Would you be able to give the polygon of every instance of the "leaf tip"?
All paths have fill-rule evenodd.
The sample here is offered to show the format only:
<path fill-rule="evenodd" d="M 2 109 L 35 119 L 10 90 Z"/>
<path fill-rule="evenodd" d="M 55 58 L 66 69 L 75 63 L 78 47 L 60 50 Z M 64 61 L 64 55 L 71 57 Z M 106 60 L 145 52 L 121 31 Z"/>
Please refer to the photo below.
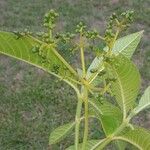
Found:
<path fill-rule="evenodd" d="M 143 30 L 139 31 L 140 34 L 143 35 L 144 31 L 145 30 Z"/>

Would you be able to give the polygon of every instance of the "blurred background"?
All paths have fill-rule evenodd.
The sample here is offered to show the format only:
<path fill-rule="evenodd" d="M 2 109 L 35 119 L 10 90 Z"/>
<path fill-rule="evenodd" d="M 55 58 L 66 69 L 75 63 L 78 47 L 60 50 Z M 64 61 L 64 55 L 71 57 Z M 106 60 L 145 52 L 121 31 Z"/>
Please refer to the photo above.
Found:
<path fill-rule="evenodd" d="M 71 138 L 67 138 L 59 144 L 49 147 L 48 142 L 49 133 L 55 128 L 60 125 L 68 122 L 74 119 L 74 116 L 76 104 L 76 98 L 73 91 L 64 82 L 59 82 L 52 76 L 36 68 L 24 63 L 5 56 L 0 54 L 0 150 L 64 150 L 69 144 L 73 142 L 73 134 Z M 149 43 L 150 35 L 149 33 L 150 29 L 150 0 L 0 0 L 0 30 L 9 31 L 22 31 L 26 28 L 32 31 L 40 31 L 43 29 L 42 24 L 44 15 L 50 8 L 57 10 L 60 14 L 56 30 L 61 31 L 72 31 L 76 25 L 81 20 L 88 24 L 89 28 L 96 28 L 101 34 L 105 30 L 105 26 L 109 16 L 114 12 L 121 12 L 127 10 L 135 10 L 135 20 L 133 24 L 125 34 L 135 32 L 141 30 L 145 30 L 143 38 L 134 55 L 133 60 L 138 67 L 142 76 L 141 93 L 150 83 L 150 41 Z M 150 109 L 139 114 L 133 121 L 137 124 L 150 129 Z M 91 136 L 95 138 L 102 137 L 103 133 L 98 130 L 100 125 L 95 122 L 95 124 L 91 126 Z M 67 58 L 67 51 L 63 51 L 64 54 Z"/>

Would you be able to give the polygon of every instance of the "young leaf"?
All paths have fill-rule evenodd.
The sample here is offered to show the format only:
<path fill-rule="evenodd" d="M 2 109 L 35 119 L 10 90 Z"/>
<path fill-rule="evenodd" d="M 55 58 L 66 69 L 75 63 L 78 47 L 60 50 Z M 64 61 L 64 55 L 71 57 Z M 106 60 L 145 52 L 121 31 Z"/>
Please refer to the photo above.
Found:
<path fill-rule="evenodd" d="M 75 124 L 75 122 L 71 123 L 69 123 L 59 127 L 54 130 L 50 135 L 49 140 L 49 144 L 56 144 L 57 143 L 67 136 L 67 133 L 68 135 L 73 128 L 74 128 Z"/>
<path fill-rule="evenodd" d="M 143 31 L 139 31 L 141 32 L 137 32 L 126 36 L 121 38 L 116 41 L 112 50 L 112 52 L 116 55 L 121 54 L 130 59 L 132 56 L 137 46 L 138 45 L 143 34 Z M 107 48 L 104 49 L 107 50 Z"/>
<path fill-rule="evenodd" d="M 121 54 L 128 58 L 131 58 L 135 50 L 138 45 L 143 34 L 143 31 L 139 31 L 141 32 L 137 32 L 126 36 L 121 38 L 116 41 L 112 50 L 115 55 Z M 99 69 L 101 65 L 101 67 L 100 71 L 103 70 L 102 62 L 102 58 L 98 57 L 95 57 L 90 66 L 88 69 L 87 77 L 88 79 L 91 78 L 92 80 L 96 78 L 98 74 L 97 73 L 93 74 L 89 71 L 94 68 L 95 69 L 98 65 Z M 108 49 L 108 47 L 105 47 L 104 50 L 107 51 Z M 93 76 L 94 78 L 90 77 Z"/>
<path fill-rule="evenodd" d="M 101 104 L 99 101 L 90 99 L 89 102 L 89 114 L 90 114 L 96 117 L 101 122 L 102 126 L 103 129 L 106 136 L 107 136 L 113 133 L 121 123 L 122 119 L 122 114 L 120 109 L 114 105 L 106 101 L 103 101 Z M 94 102 L 94 106 L 93 104 Z M 110 125 L 111 123 L 111 127 Z"/>
<path fill-rule="evenodd" d="M 111 85 L 111 89 L 114 94 L 115 97 L 118 104 L 122 110 L 125 117 L 130 109 L 132 109 L 134 104 L 135 104 L 135 100 L 139 91 L 140 83 L 140 75 L 137 69 L 133 63 L 127 58 L 123 56 L 119 55 L 120 56 L 115 57 L 113 62 L 109 64 L 110 66 L 108 70 L 108 74 L 112 77 L 115 77 L 116 81 L 112 82 Z"/>
<path fill-rule="evenodd" d="M 124 134 L 117 137 L 114 137 L 114 140 L 120 140 L 125 141 L 133 145 L 139 149 L 142 150 L 149 150 L 150 146 L 150 131 L 147 130 L 143 128 L 138 127 L 134 127 L 134 130 L 131 129 Z"/>
<path fill-rule="evenodd" d="M 145 91 L 141 98 L 137 107 L 133 110 L 134 112 L 134 114 L 136 114 L 145 109 L 150 107 L 150 85 Z"/>
<path fill-rule="evenodd" d="M 87 142 L 86 149 L 87 150 L 92 150 L 90 149 L 100 141 L 98 140 L 90 140 Z M 73 145 L 69 147 L 65 150 L 75 150 L 75 146 Z M 82 143 L 80 143 L 79 145 L 80 149 L 82 147 Z"/>
<path fill-rule="evenodd" d="M 74 70 L 62 57 L 54 48 L 48 46 L 47 44 L 40 41 L 30 36 L 25 35 L 20 37 L 21 38 L 17 38 L 15 34 L 7 32 L 0 32 L 0 53 L 26 62 L 42 69 L 60 78 L 64 78 L 68 77 L 72 78 L 76 78 L 76 73 Z M 39 54 L 38 52 L 33 51 L 34 47 L 38 46 L 36 45 L 43 45 L 43 50 L 45 54 L 46 52 L 46 58 L 42 58 Z"/>
<path fill-rule="evenodd" d="M 87 75 L 86 78 L 90 81 L 88 82 L 92 82 L 97 76 L 104 68 L 103 63 L 103 58 L 101 57 L 96 57 L 93 61 L 89 67 L 87 71 Z"/>

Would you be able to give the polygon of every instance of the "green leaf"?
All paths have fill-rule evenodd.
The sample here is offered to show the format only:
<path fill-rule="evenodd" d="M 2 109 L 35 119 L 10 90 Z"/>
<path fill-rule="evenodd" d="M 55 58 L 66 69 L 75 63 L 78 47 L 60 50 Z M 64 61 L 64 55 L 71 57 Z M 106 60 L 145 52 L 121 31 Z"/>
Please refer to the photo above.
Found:
<path fill-rule="evenodd" d="M 104 68 L 103 62 L 103 58 L 101 57 L 96 57 L 93 61 L 89 67 L 87 71 L 87 76 L 85 77 L 89 80 L 90 84 L 97 76 Z"/>
<path fill-rule="evenodd" d="M 103 113 L 101 109 L 102 108 L 102 104 L 97 100 L 93 99 L 89 99 L 90 108 L 88 109 L 91 109 L 91 113 L 93 111 L 95 115 L 95 112 L 98 116 L 99 115 Z"/>
<path fill-rule="evenodd" d="M 90 108 L 89 106 L 89 111 L 97 116 L 102 115 L 100 114 L 108 116 L 113 115 L 114 117 L 118 117 L 122 114 L 120 114 L 120 109 L 116 106 L 109 102 L 105 99 L 105 100 L 100 101 L 96 99 L 91 99 L 93 98 L 89 99 L 89 104 Z"/>
<path fill-rule="evenodd" d="M 120 56 L 115 57 L 112 63 L 109 64 L 108 74 L 109 74 L 111 78 L 115 78 L 115 81 L 111 83 L 111 90 L 113 93 L 115 97 L 118 104 L 122 110 L 125 117 L 130 109 L 133 109 L 135 102 L 136 98 L 139 91 L 140 85 L 140 75 L 137 69 L 133 63 L 130 60 L 123 56 L 119 55 Z"/>
<path fill-rule="evenodd" d="M 138 32 L 125 36 L 121 38 L 116 41 L 112 50 L 115 55 L 121 54 L 128 58 L 131 58 L 135 50 L 138 45 L 143 34 L 143 31 L 139 31 L 141 32 Z M 92 81 L 97 77 L 98 73 L 104 69 L 103 62 L 103 58 L 98 56 L 96 57 L 95 57 L 90 66 L 88 69 L 87 74 L 87 80 L 88 78 L 91 82 Z M 98 69 L 99 67 L 99 72 L 93 73 L 90 72 L 90 70 L 94 70 Z M 108 47 L 105 47 L 104 50 L 107 51 L 108 49 Z"/>
<path fill-rule="evenodd" d="M 137 32 L 126 36 L 121 38 L 116 41 L 112 50 L 112 52 L 116 55 L 121 54 L 130 59 L 132 56 L 135 50 L 138 45 L 143 34 L 143 31 L 139 31 L 141 32 Z M 107 50 L 107 48 L 104 49 Z"/>
<path fill-rule="evenodd" d="M 75 126 L 75 122 L 71 123 L 69 123 L 59 127 L 54 130 L 50 135 L 49 140 L 49 144 L 56 144 L 57 143 L 67 136 L 74 127 Z"/>
<path fill-rule="evenodd" d="M 91 150 L 91 148 L 97 144 L 97 142 L 98 144 L 100 140 L 90 140 L 87 142 L 86 149 L 87 150 Z M 73 145 L 71 146 L 66 149 L 67 150 L 75 150 L 75 146 Z M 80 143 L 79 145 L 80 149 L 82 147 L 82 143 Z"/>
<path fill-rule="evenodd" d="M 22 36 L 19 38 L 17 38 L 16 34 L 11 33 L 7 32 L 0 32 L 0 53 L 4 54 L 11 57 L 21 60 L 33 65 L 46 71 L 60 78 L 76 78 L 76 73 L 74 70 L 55 49 L 40 41 L 30 36 Z M 38 52 L 33 52 L 33 48 L 38 45 L 43 45 L 47 60 L 46 61 L 40 56 Z M 57 72 L 58 70 L 57 74 L 55 69 L 57 65 Z"/>
<path fill-rule="evenodd" d="M 125 141 L 133 145 L 139 149 L 142 150 L 149 150 L 150 146 L 150 131 L 147 130 L 139 127 L 134 127 L 134 130 L 131 130 L 131 129 L 124 134 L 114 138 L 114 140 L 120 140 Z"/>
<path fill-rule="evenodd" d="M 141 98 L 137 107 L 133 110 L 134 112 L 134 114 L 136 114 L 143 110 L 147 108 L 150 108 L 150 85 L 145 91 Z"/>
<path fill-rule="evenodd" d="M 113 133 L 121 123 L 122 119 L 122 114 L 119 108 L 112 104 L 106 101 L 106 100 L 101 102 L 101 103 L 97 100 L 90 99 L 89 102 L 89 113 L 92 117 L 92 115 L 96 117 L 101 122 L 105 135 L 107 136 Z"/>
<path fill-rule="evenodd" d="M 127 143 L 123 141 L 118 141 L 120 140 L 116 141 L 113 142 L 117 149 L 118 150 L 125 150 L 127 145 Z"/>
<path fill-rule="evenodd" d="M 108 136 L 112 134 L 119 126 L 121 123 L 121 119 L 123 118 L 117 118 L 112 115 L 108 116 L 106 116 L 102 115 L 101 118 L 101 123 L 106 136 Z"/>

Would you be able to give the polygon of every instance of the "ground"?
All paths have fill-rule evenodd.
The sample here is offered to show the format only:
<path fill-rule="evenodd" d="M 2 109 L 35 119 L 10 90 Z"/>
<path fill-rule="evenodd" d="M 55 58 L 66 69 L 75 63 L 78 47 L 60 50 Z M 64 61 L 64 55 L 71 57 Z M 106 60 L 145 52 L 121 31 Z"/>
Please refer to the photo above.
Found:
<path fill-rule="evenodd" d="M 62 82 L 60 82 L 50 75 L 34 67 L 7 57 L 0 54 L 0 150 L 46 150 L 50 149 L 59 150 L 63 150 L 68 144 L 72 142 L 69 137 L 66 141 L 52 147 L 48 147 L 48 138 L 51 131 L 58 126 L 74 119 L 74 116 L 76 104 L 76 98 L 72 89 Z M 103 33 L 107 18 L 114 12 L 119 12 L 130 9 L 135 10 L 135 21 L 131 28 L 125 34 L 145 29 L 144 36 L 133 58 L 139 69 L 142 77 L 142 84 L 141 93 L 150 83 L 150 51 L 149 49 L 150 45 L 148 41 L 150 37 L 149 33 L 150 19 L 149 15 L 150 13 L 150 8 L 148 7 L 150 4 L 148 0 L 73 0 L 7 0 L 0 0 L 0 30 L 13 31 L 18 30 L 20 31 L 25 29 L 23 28 L 28 28 L 32 31 L 39 31 L 43 29 L 42 24 L 42 18 L 45 12 L 52 8 L 57 10 L 60 14 L 59 22 L 56 30 L 59 31 L 65 30 L 66 31 L 71 31 L 80 20 L 86 21 L 90 28 L 95 27 L 99 32 Z M 148 110 L 138 115 L 134 120 L 136 123 L 149 128 L 150 126 L 150 111 Z M 96 137 L 103 134 L 100 132 L 92 132 L 92 135 Z"/>

